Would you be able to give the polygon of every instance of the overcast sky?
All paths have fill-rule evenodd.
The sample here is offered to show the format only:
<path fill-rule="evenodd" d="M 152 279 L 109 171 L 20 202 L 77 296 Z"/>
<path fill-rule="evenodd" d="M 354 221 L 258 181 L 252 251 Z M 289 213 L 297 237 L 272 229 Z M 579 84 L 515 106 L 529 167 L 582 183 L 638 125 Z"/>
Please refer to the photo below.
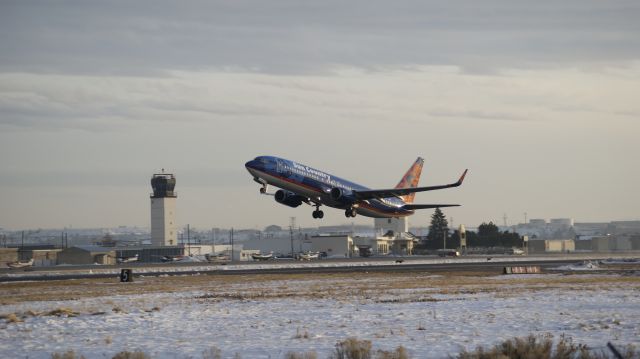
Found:
<path fill-rule="evenodd" d="M 502 224 L 505 213 L 511 225 L 532 218 L 570 217 L 578 221 L 640 220 L 640 165 L 640 3 L 636 1 L 350 1 L 4 1 L 0 2 L 0 227 L 7 229 L 149 225 L 150 176 L 162 168 L 177 175 L 178 223 L 202 228 L 221 227 L 261 228 L 270 224 L 286 225 L 293 215 L 302 226 L 373 222 L 367 218 L 346 219 L 342 211 L 327 208 L 322 222 L 311 218 L 312 207 L 289 208 L 260 195 L 243 164 L 260 154 L 286 157 L 375 189 L 393 187 L 418 155 L 426 158 L 421 185 L 449 183 L 469 167 L 466 183 L 457 189 L 417 194 L 415 203 L 461 203 L 462 207 L 444 210 L 448 217 L 471 226 L 490 220 Z M 428 225 L 432 211 L 424 209 L 409 219 L 412 225 Z"/>

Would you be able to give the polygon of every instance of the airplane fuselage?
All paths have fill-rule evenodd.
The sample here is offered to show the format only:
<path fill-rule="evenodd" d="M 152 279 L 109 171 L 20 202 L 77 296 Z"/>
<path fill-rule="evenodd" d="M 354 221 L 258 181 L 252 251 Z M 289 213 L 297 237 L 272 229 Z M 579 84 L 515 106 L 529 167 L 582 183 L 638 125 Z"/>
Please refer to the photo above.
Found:
<path fill-rule="evenodd" d="M 245 167 L 254 178 L 254 180 L 264 185 L 272 185 L 299 197 L 292 197 L 293 201 L 291 207 L 295 207 L 300 204 L 299 199 L 303 202 L 311 202 L 315 205 L 326 205 L 333 208 L 344 209 L 352 208 L 359 214 L 370 217 L 379 218 L 404 217 L 413 214 L 413 210 L 404 209 L 405 202 L 398 197 L 374 198 L 363 200 L 351 200 L 347 198 L 340 200 L 335 200 L 331 195 L 332 190 L 339 189 L 347 193 L 354 191 L 365 191 L 370 189 L 363 186 L 305 165 L 285 159 L 271 156 L 261 156 L 246 163 Z"/>

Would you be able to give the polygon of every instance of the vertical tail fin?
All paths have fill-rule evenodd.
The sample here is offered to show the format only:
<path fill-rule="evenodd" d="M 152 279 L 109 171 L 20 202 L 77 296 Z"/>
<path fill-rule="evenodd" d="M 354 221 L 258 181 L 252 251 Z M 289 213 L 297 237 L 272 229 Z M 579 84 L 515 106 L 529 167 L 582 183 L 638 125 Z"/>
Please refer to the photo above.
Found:
<path fill-rule="evenodd" d="M 418 157 L 414 163 L 402 178 L 395 188 L 412 188 L 417 187 L 420 177 L 424 162 L 424 158 Z M 414 202 L 415 193 L 412 193 L 401 197 L 405 203 L 410 204 Z"/>

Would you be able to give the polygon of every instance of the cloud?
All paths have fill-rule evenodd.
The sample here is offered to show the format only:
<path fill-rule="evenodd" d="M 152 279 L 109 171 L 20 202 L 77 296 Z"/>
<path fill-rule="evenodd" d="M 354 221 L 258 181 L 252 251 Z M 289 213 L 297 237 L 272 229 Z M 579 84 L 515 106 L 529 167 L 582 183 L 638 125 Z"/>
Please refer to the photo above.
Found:
<path fill-rule="evenodd" d="M 448 3 L 412 0 L 395 2 L 377 1 L 333 1 L 318 3 L 291 0 L 267 4 L 261 1 L 193 1 L 186 5 L 162 1 L 112 2 L 108 4 L 72 1 L 55 3 L 4 2 L 0 14 L 0 43 L 4 46 L 0 58 L 0 71 L 14 71 L 161 76 L 168 70 L 195 71 L 214 67 L 282 74 L 320 73 L 336 65 L 352 67 L 398 66 L 408 64 L 454 65 L 471 72 L 489 72 L 502 68 L 554 67 L 577 62 L 620 62 L 638 59 L 640 55 L 640 32 L 636 21 L 640 13 L 640 5 L 633 1 L 597 1 L 533 2 L 491 1 L 480 3 L 470 0 Z"/>
<path fill-rule="evenodd" d="M 328 125 L 341 124 L 346 118 L 353 123 L 385 123 L 392 119 L 396 122 L 415 123 L 453 119 L 478 121 L 489 120 L 512 121 L 567 121 L 563 118 L 569 112 L 602 116 L 638 113 L 639 109 L 633 95 L 637 86 L 634 79 L 640 75 L 640 64 L 607 71 L 568 69 L 511 70 L 495 75 L 470 74 L 452 66 L 378 67 L 374 72 L 356 68 L 334 68 L 325 75 L 292 75 L 284 76 L 256 73 L 231 73 L 216 71 L 173 71 L 162 77 L 99 76 L 27 73 L 0 74 L 0 126 L 6 130 L 35 129 L 47 130 L 78 129 L 90 131 L 123 131 L 159 123 L 217 124 L 232 127 L 269 123 L 287 126 L 303 126 L 322 121 Z"/>

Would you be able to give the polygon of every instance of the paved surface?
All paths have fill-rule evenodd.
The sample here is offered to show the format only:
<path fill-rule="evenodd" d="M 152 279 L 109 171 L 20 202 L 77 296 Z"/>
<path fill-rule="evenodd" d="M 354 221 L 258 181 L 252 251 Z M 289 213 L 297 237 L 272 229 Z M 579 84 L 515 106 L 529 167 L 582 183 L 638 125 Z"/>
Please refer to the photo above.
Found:
<path fill-rule="evenodd" d="M 529 260 L 525 257 L 501 256 L 475 256 L 448 259 L 448 263 L 425 263 L 425 260 L 439 261 L 437 257 L 416 256 L 401 258 L 361 258 L 333 260 L 333 259 L 308 262 L 300 262 L 289 260 L 281 260 L 224 265 L 197 262 L 185 263 L 129 263 L 113 266 L 93 265 L 31 268 L 15 270 L 4 269 L 0 271 L 0 282 L 19 281 L 37 281 L 94 278 L 112 278 L 118 274 L 121 268 L 130 268 L 135 276 L 185 275 L 200 274 L 223 275 L 272 274 L 316 273 L 411 272 L 436 272 L 477 271 L 502 273 L 504 266 L 539 266 L 544 269 L 579 263 L 586 259 L 594 260 L 603 259 L 609 256 L 588 256 L 565 256 L 538 258 Z M 465 262 L 465 260 L 475 260 L 475 262 Z M 288 267 L 289 263 L 297 267 Z"/>

